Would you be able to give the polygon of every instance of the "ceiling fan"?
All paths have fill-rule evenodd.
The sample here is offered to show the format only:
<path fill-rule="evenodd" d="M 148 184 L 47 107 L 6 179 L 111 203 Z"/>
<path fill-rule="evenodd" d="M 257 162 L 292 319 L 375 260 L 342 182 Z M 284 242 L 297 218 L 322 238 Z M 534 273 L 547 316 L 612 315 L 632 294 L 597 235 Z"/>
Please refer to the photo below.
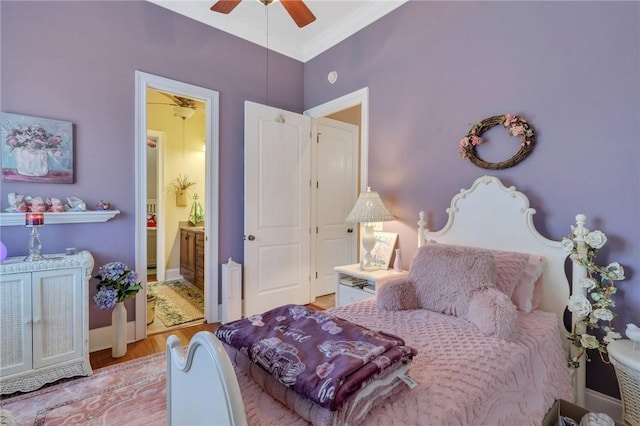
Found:
<path fill-rule="evenodd" d="M 298 27 L 301 28 L 315 21 L 316 18 L 309 8 L 304 4 L 302 0 L 280 0 L 280 2 L 285 8 Z M 229 14 L 242 0 L 218 0 L 210 9 L 213 11 L 225 14 Z M 257 0 L 267 6 L 271 4 L 276 0 Z"/>
<path fill-rule="evenodd" d="M 190 118 L 195 112 L 197 108 L 196 102 L 192 99 L 176 95 L 160 92 L 160 93 L 169 98 L 173 102 L 149 102 L 149 104 L 166 105 L 170 105 L 174 106 L 174 114 L 184 120 Z"/>

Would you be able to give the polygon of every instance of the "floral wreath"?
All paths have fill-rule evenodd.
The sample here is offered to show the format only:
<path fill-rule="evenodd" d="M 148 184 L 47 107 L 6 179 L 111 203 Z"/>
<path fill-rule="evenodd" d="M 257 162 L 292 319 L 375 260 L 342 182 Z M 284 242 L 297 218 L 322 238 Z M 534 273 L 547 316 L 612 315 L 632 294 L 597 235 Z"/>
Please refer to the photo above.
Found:
<path fill-rule="evenodd" d="M 511 167 L 517 164 L 527 157 L 532 150 L 535 143 L 534 131 L 523 117 L 519 117 L 512 114 L 505 114 L 491 117 L 476 123 L 464 138 L 459 143 L 461 149 L 460 153 L 463 159 L 468 159 L 477 166 L 486 169 L 499 170 Z M 510 136 L 523 136 L 519 151 L 512 157 L 508 160 L 496 163 L 487 162 L 478 157 L 476 147 L 485 141 L 480 137 L 484 132 L 493 127 L 501 124 L 508 128 Z"/>

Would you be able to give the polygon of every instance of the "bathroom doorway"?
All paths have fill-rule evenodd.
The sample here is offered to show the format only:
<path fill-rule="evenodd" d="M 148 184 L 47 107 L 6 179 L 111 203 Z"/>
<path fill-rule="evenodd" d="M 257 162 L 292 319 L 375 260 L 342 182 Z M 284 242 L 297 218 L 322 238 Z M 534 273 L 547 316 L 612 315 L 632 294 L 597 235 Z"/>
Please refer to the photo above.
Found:
<path fill-rule="evenodd" d="M 136 157 L 137 171 L 136 192 L 136 271 L 146 271 L 144 291 L 136 300 L 136 340 L 146 337 L 147 333 L 154 333 L 184 326 L 189 323 L 180 318 L 168 325 L 159 323 L 158 316 L 147 315 L 147 310 L 155 311 L 168 305 L 184 305 L 179 296 L 188 296 L 196 290 L 200 290 L 200 321 L 215 322 L 218 318 L 218 92 L 136 71 Z M 198 231 L 198 245 L 201 256 L 197 266 L 199 279 L 196 284 L 196 274 L 184 269 L 181 260 L 181 253 L 194 255 L 195 249 L 185 250 L 182 237 L 184 228 Z M 147 301 L 147 294 L 158 296 L 154 285 L 170 283 L 172 287 L 153 303 Z M 180 181 L 189 183 L 184 195 L 177 196 L 176 186 Z M 203 216 L 197 218 L 191 214 L 195 204 Z M 177 314 L 170 310 L 169 317 L 174 321 Z M 197 219 L 195 224 L 190 222 L 190 218 Z"/>
<path fill-rule="evenodd" d="M 205 104 L 197 100 L 152 88 L 147 88 L 147 197 L 147 335 L 155 334 L 204 322 L 204 277 L 206 266 L 204 262 L 204 222 L 202 205 L 206 203 L 205 158 Z M 201 244 L 197 253 L 194 245 L 198 236 Z"/>

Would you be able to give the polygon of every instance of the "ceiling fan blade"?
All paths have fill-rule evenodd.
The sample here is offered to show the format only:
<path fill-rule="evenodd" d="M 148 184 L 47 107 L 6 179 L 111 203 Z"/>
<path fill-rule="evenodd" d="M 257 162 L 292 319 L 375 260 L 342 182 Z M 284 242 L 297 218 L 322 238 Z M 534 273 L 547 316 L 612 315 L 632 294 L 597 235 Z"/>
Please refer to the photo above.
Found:
<path fill-rule="evenodd" d="M 160 91 L 157 92 L 165 96 L 170 99 L 173 103 L 175 105 L 179 104 L 178 103 L 177 99 L 174 96 L 174 95 L 164 92 Z"/>
<path fill-rule="evenodd" d="M 297 26 L 301 28 L 315 21 L 316 18 L 309 8 L 304 4 L 302 0 L 282 0 L 280 1 L 297 25 Z"/>
<path fill-rule="evenodd" d="M 229 14 L 242 0 L 218 0 L 210 9 L 210 10 L 221 13 L 225 14 Z"/>

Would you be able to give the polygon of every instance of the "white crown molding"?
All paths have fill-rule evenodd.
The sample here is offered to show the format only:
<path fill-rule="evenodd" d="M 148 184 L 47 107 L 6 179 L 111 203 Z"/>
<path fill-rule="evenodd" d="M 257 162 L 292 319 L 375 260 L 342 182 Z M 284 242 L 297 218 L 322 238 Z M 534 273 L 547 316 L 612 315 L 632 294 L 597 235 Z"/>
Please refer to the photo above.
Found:
<path fill-rule="evenodd" d="M 306 62 L 354 34 L 380 18 L 391 12 L 409 0 L 396 0 L 394 1 L 374 1 L 368 2 L 366 6 L 351 14 L 327 28 L 324 32 L 312 39 L 303 46 L 303 53 L 300 61 Z"/>
<path fill-rule="evenodd" d="M 345 0 L 342 5 L 343 10 L 347 10 L 340 19 L 330 24 L 326 22 L 333 18 L 320 16 L 320 9 L 318 13 L 317 27 L 309 26 L 301 29 L 293 27 L 293 31 L 300 36 L 291 36 L 291 32 L 284 31 L 283 26 L 278 24 L 278 19 L 291 20 L 287 15 L 284 19 L 279 16 L 280 12 L 277 8 L 271 16 L 272 21 L 271 30 L 267 33 L 264 23 L 264 13 L 257 13 L 253 7 L 240 6 L 231 15 L 211 13 L 208 7 L 215 2 L 162 0 L 147 0 L 149 2 L 251 42 L 304 63 L 354 34 L 373 22 L 407 2 L 409 0 Z M 309 6 L 319 9 L 323 3 L 310 0 Z M 339 4 L 338 0 L 330 3 Z M 359 3 L 361 7 L 355 7 Z"/>

